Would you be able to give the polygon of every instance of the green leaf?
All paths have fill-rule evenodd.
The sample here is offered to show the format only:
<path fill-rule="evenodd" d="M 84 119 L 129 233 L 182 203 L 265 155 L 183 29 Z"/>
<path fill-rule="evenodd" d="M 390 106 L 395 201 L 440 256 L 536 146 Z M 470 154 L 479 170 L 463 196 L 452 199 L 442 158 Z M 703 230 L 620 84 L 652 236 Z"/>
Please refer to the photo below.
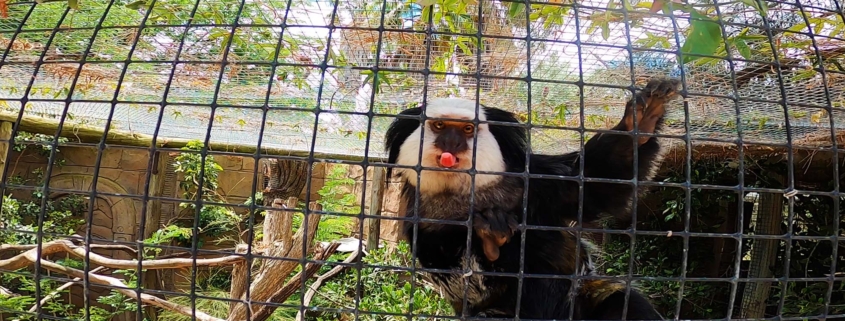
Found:
<path fill-rule="evenodd" d="M 733 42 L 737 50 L 742 57 L 746 59 L 750 59 L 751 57 L 751 49 L 746 42 L 742 39 L 734 39 L 734 41 Z"/>
<path fill-rule="evenodd" d="M 514 18 L 521 12 L 525 5 L 523 3 L 517 2 L 511 2 L 510 5 L 508 13 L 509 17 Z"/>
<path fill-rule="evenodd" d="M 138 1 L 132 2 L 125 5 L 125 7 L 129 8 L 130 9 L 136 10 L 146 6 L 147 4 L 148 3 L 144 0 L 140 0 Z"/>
<path fill-rule="evenodd" d="M 460 40 L 456 42 L 457 44 L 464 53 L 464 54 L 469 55 L 473 54 L 472 53 L 472 52 L 465 43 L 464 41 Z"/>
<path fill-rule="evenodd" d="M 765 1 L 766 0 L 741 0 L 741 2 L 756 9 L 764 17 L 768 16 L 767 15 L 768 7 Z"/>
<path fill-rule="evenodd" d="M 697 20 L 691 19 L 691 26 L 689 34 L 681 49 L 684 54 L 690 54 L 713 55 L 720 45 L 721 39 L 721 30 L 718 24 L 712 19 L 694 10 L 691 13 L 691 17 Z M 685 64 L 704 57 L 697 57 L 684 55 L 683 60 Z"/>
<path fill-rule="evenodd" d="M 78 10 L 79 10 L 78 0 L 68 0 L 68 5 L 71 9 Z"/>
<path fill-rule="evenodd" d="M 608 21 L 604 23 L 603 22 L 600 26 L 602 30 L 602 37 L 604 40 L 608 40 L 610 35 L 610 30 Z"/>

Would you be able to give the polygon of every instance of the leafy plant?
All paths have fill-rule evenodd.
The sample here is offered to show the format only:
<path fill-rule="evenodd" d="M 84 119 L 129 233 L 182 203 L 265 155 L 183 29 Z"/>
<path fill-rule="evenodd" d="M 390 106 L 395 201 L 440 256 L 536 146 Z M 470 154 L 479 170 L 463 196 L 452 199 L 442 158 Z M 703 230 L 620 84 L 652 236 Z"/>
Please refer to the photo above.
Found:
<path fill-rule="evenodd" d="M 352 212 L 356 199 L 356 195 L 348 192 L 355 184 L 355 180 L 346 176 L 348 168 L 340 166 L 331 166 L 329 171 L 326 176 L 323 187 L 317 193 L 321 196 L 317 203 L 322 206 L 324 211 L 333 212 L 342 212 L 352 214 L 357 214 L 357 210 Z"/>
<path fill-rule="evenodd" d="M 225 198 L 217 192 L 219 185 L 219 176 L 223 169 L 215 160 L 212 155 L 207 155 L 203 158 L 201 152 L 204 146 L 202 142 L 195 140 L 189 142 L 181 149 L 186 152 L 181 153 L 174 158 L 174 171 L 182 174 L 179 182 L 179 186 L 184 198 L 190 200 L 179 204 L 182 211 L 180 216 L 194 216 L 197 212 L 197 202 L 201 205 L 196 216 L 198 227 L 198 232 L 202 235 L 212 237 L 219 236 L 240 228 L 245 219 L 228 207 L 214 204 L 212 203 L 226 203 Z M 149 241 L 155 243 L 175 240 L 183 244 L 189 244 L 193 231 L 193 222 L 180 221 L 176 223 L 178 227 L 165 226 L 164 231 L 158 231 L 153 235 L 156 239 Z"/>
<path fill-rule="evenodd" d="M 410 246 L 405 242 L 400 242 L 394 250 L 384 247 L 370 252 L 363 260 L 364 267 L 358 272 L 354 269 L 348 269 L 342 274 L 320 288 L 321 295 L 314 298 L 312 305 L 329 308 L 354 308 L 356 295 L 359 299 L 357 307 L 362 311 L 401 314 L 407 313 L 411 302 L 413 302 L 413 313 L 431 315 L 451 315 L 452 307 L 433 290 L 425 285 L 419 272 L 413 276 L 407 271 L 394 270 L 393 267 L 409 267 L 411 263 L 410 256 Z M 308 320 L 347 320 L 350 316 L 339 313 L 327 312 L 314 312 Z M 364 320 L 406 320 L 406 316 L 390 316 L 362 313 L 358 318 Z M 323 273 L 331 267 L 324 267 Z"/>
<path fill-rule="evenodd" d="M 3 195 L 2 206 L 0 210 L 0 244 L 26 245 L 37 244 L 37 232 L 40 226 L 42 233 L 41 243 L 67 237 L 75 233 L 78 228 L 84 225 L 88 202 L 82 195 L 72 194 L 53 199 L 43 193 L 40 188 L 35 188 L 29 197 L 17 198 L 12 195 Z M 36 297 L 36 282 L 30 270 L 25 269 L 0 274 L 0 286 L 5 290 L 0 292 L 0 309 L 7 313 L 19 314 L 18 320 L 34 320 L 36 316 L 23 313 L 33 307 L 41 297 Z M 137 305 L 128 301 L 121 294 L 114 293 L 100 298 L 100 302 L 111 309 L 100 307 L 90 307 L 90 320 L 109 320 L 124 311 L 133 311 Z M 55 139 L 51 136 L 19 132 L 13 150 L 20 152 L 33 151 L 47 157 L 53 148 L 52 144 Z M 61 319 L 85 319 L 85 311 L 60 299 L 53 299 L 45 302 L 42 306 L 42 314 L 47 317 Z M 43 277 L 37 282 L 42 298 L 48 293 L 56 292 L 60 297 L 67 296 L 69 289 L 57 290 L 64 282 L 53 278 Z M 34 171 L 33 176 L 26 178 L 15 176 L 9 179 L 22 184 L 33 182 L 42 185 L 44 172 L 40 169 Z M 74 259 L 59 259 L 56 263 L 75 268 L 82 268 L 82 262 Z M 57 165 L 63 164 L 63 159 L 60 154 L 55 159 Z M 66 139 L 60 139 L 58 143 L 63 143 Z"/>

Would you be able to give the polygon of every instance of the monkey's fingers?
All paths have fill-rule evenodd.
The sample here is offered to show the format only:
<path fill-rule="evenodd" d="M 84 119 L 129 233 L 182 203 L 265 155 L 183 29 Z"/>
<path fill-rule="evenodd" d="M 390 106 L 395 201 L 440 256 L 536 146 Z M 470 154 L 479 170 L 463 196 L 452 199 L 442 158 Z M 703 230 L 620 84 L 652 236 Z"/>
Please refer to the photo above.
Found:
<path fill-rule="evenodd" d="M 645 88 L 641 91 L 628 103 L 623 121 L 625 125 L 625 130 L 632 131 L 634 128 L 634 114 L 633 110 L 636 109 L 636 118 L 637 128 L 640 133 L 654 133 L 658 122 L 665 115 L 665 103 L 677 96 L 680 81 L 675 79 L 654 79 L 649 82 Z M 643 144 L 649 140 L 649 136 L 639 137 L 639 144 Z"/>
<path fill-rule="evenodd" d="M 516 231 L 518 223 L 516 221 L 514 217 L 504 210 L 491 208 L 482 211 L 474 215 L 474 228 L 479 229 L 488 229 L 492 231 L 499 232 L 504 234 L 511 235 Z"/>
<path fill-rule="evenodd" d="M 476 230 L 483 243 L 482 244 L 483 250 L 488 260 L 492 262 L 497 260 L 500 254 L 499 247 L 506 243 L 509 238 L 508 236 L 496 235 L 487 230 Z"/>

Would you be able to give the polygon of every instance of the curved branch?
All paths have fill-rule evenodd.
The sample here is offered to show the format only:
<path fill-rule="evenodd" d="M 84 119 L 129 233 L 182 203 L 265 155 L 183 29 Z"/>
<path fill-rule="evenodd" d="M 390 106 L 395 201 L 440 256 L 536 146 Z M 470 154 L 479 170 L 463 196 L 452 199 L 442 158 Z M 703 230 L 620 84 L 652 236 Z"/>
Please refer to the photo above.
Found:
<path fill-rule="evenodd" d="M 206 321 L 222 321 L 222 319 L 217 318 L 207 314 L 207 313 L 171 302 L 162 299 L 148 294 L 135 292 L 120 280 L 116 278 L 91 273 L 68 267 L 63 266 L 47 260 L 41 260 L 41 267 L 51 271 L 65 274 L 69 276 L 82 279 L 86 274 L 90 282 L 114 287 L 114 290 L 130 298 L 135 298 L 146 304 L 179 313 L 188 316 L 195 316 L 197 320 Z M 34 251 L 29 251 L 25 253 L 25 259 L 30 262 L 34 262 L 38 259 Z"/>
<path fill-rule="evenodd" d="M 57 288 L 46 296 L 40 301 L 40 305 L 43 306 L 48 302 L 54 298 L 59 296 L 62 291 L 72 286 L 83 279 L 79 277 L 77 277 Z M 106 269 L 106 268 L 102 267 L 98 267 L 88 272 L 90 273 L 96 273 Z M 27 311 L 34 314 L 37 310 L 38 304 L 35 304 Z"/>
<path fill-rule="evenodd" d="M 192 267 L 195 261 L 197 266 L 211 266 L 230 265 L 244 260 L 244 256 L 232 255 L 222 257 L 209 259 L 174 258 L 170 259 L 159 259 L 143 260 L 141 263 L 141 269 L 170 269 Z M 43 244 L 41 254 L 44 256 L 64 252 L 80 259 L 84 259 L 86 255 L 86 251 L 84 246 L 74 244 L 68 240 L 57 240 Z M 136 269 L 140 263 L 136 260 L 127 260 L 113 259 L 91 252 L 87 252 L 91 262 L 97 265 L 115 269 Z M 37 248 L 33 248 L 8 259 L 0 260 L 0 270 L 13 271 L 28 266 L 29 262 L 28 257 L 37 255 Z"/>
<path fill-rule="evenodd" d="M 333 277 L 350 266 L 344 265 L 337 265 L 327 272 L 318 277 L 316 281 L 311 284 L 308 288 L 306 293 L 303 299 L 302 304 L 304 307 L 308 307 L 313 297 L 316 293 L 317 289 L 327 280 Z M 358 259 L 360 253 L 357 249 L 347 257 L 342 263 L 350 263 Z M 301 310 L 297 314 L 295 320 L 298 321 L 304 321 L 304 316 Z"/>
<path fill-rule="evenodd" d="M 129 253 L 129 254 L 136 255 L 138 251 L 126 245 L 114 244 L 91 244 L 90 247 L 92 249 L 96 249 L 117 250 Z M 33 249 L 37 247 L 37 244 L 15 245 L 17 244 L 0 244 L 0 252 L 7 251 L 24 251 Z"/>

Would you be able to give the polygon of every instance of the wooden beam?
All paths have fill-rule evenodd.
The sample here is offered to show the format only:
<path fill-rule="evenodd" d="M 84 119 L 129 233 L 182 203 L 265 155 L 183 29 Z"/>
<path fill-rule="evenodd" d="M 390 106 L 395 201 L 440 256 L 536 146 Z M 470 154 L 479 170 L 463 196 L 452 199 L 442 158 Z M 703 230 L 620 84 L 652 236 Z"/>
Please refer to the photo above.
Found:
<path fill-rule="evenodd" d="M 2 121 L 0 124 L 0 174 L 5 174 L 6 169 L 7 165 L 6 160 L 8 156 L 9 150 L 11 149 L 10 142 L 12 132 L 13 128 L 13 123 L 6 121 Z"/>
<path fill-rule="evenodd" d="M 59 136 L 75 141 L 86 143 L 99 143 L 103 135 L 103 129 L 93 126 L 69 123 L 65 123 Z M 107 144 L 126 146 L 151 147 L 154 136 L 116 129 L 110 129 L 106 139 Z M 18 130 L 34 133 L 38 133 L 53 136 L 58 128 L 59 120 L 31 115 L 26 115 L 18 125 Z M 252 145 L 235 145 L 211 141 L 208 146 L 209 150 L 254 154 L 258 147 Z M 262 155 L 288 156 L 299 157 L 309 157 L 312 153 L 307 150 L 302 150 L 271 148 L 264 147 L 260 150 Z M 160 148 L 180 148 L 187 145 L 190 139 L 157 137 L 156 146 Z M 321 159 L 326 159 L 352 161 L 361 161 L 363 157 L 356 155 L 314 152 L 313 157 Z M 17 114 L 0 111 L 0 121 L 17 122 Z M 371 156 L 368 160 L 378 162 L 384 161 L 387 159 Z"/>
<path fill-rule="evenodd" d="M 167 160 L 169 156 L 165 153 L 157 152 L 149 156 L 154 158 L 153 165 L 153 170 L 148 174 L 151 175 L 149 195 L 155 199 L 150 199 L 148 202 L 144 232 L 142 238 L 145 239 L 149 238 L 159 227 L 161 219 L 161 200 L 154 197 L 162 197 L 165 184 L 164 180 L 164 176 L 167 170 Z"/>
<path fill-rule="evenodd" d="M 755 222 L 755 235 L 779 235 L 784 211 L 783 194 L 777 193 L 761 193 L 758 204 L 757 216 Z M 751 261 L 748 274 L 748 278 L 771 278 L 773 274 L 771 269 L 776 262 L 777 251 L 780 241 L 776 239 L 755 239 L 752 244 L 751 255 Z M 766 281 L 746 283 L 742 300 L 741 318 L 752 319 L 765 318 L 766 302 L 768 298 L 772 282 Z"/>
<path fill-rule="evenodd" d="M 372 184 L 370 201 L 368 215 L 377 216 L 381 214 L 381 211 L 383 202 L 386 183 L 386 177 L 385 168 L 381 167 L 373 167 Z M 378 248 L 380 233 L 380 218 L 371 218 L 366 220 L 367 224 L 368 232 L 366 247 L 367 250 L 372 251 Z"/>

